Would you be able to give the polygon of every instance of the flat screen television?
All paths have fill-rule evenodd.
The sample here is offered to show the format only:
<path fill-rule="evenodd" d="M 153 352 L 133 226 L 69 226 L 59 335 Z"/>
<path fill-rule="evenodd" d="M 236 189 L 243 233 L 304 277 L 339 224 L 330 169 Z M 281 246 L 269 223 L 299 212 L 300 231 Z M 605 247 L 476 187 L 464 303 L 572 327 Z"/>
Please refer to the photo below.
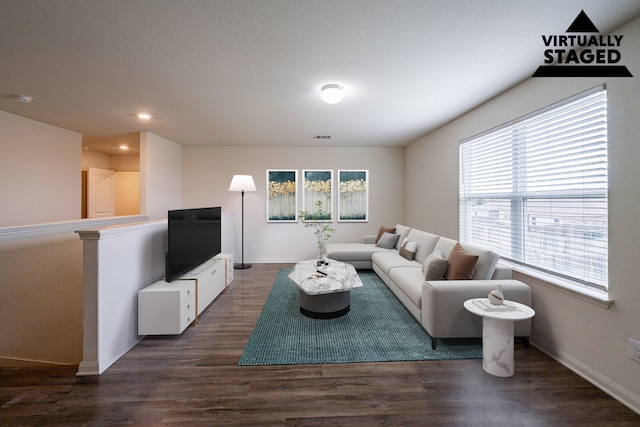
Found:
<path fill-rule="evenodd" d="M 207 208 L 185 209 L 168 211 L 168 251 L 166 255 L 166 270 L 165 281 L 170 282 L 177 279 L 189 271 L 213 257 L 221 253 L 221 207 L 209 207 Z"/>

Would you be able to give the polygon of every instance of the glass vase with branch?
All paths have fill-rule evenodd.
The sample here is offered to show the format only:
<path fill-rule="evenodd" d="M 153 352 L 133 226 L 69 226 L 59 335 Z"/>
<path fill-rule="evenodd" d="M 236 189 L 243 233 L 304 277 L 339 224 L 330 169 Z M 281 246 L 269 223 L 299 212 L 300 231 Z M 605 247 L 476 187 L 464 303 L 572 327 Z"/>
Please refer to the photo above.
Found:
<path fill-rule="evenodd" d="M 319 256 L 319 261 L 324 261 L 326 257 L 325 254 L 326 244 L 327 240 L 331 237 L 335 230 L 327 220 L 331 221 L 331 213 L 323 210 L 322 201 L 318 200 L 315 204 L 317 209 L 313 212 L 301 211 L 299 215 L 304 224 L 305 228 L 313 228 L 316 239 Z"/>

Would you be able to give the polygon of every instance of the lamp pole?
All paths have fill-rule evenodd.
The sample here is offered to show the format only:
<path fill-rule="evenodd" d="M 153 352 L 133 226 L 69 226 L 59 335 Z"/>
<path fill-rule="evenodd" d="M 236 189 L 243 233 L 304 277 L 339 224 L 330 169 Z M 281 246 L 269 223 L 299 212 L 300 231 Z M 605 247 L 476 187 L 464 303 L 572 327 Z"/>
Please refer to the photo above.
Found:
<path fill-rule="evenodd" d="M 236 263 L 234 266 L 235 269 L 246 269 L 251 267 L 253 265 L 244 263 L 244 195 L 245 191 L 241 189 L 241 216 L 242 220 L 241 229 L 241 263 Z"/>
<path fill-rule="evenodd" d="M 241 230 L 241 263 L 234 264 L 234 269 L 246 269 L 251 267 L 252 265 L 248 263 L 244 264 L 244 201 L 245 191 L 256 191 L 255 184 L 251 175 L 234 175 L 229 187 L 229 191 L 237 191 L 241 192 Z"/>

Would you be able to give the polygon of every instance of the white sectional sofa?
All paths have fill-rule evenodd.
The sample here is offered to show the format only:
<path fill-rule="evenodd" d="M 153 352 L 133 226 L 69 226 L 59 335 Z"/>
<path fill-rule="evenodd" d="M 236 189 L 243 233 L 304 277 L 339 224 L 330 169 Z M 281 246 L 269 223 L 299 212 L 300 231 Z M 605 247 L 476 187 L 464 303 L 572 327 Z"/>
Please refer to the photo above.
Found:
<path fill-rule="evenodd" d="M 524 283 L 511 279 L 511 268 L 498 264 L 499 256 L 490 251 L 469 245 L 457 245 L 457 241 L 399 224 L 385 235 L 381 231 L 378 235 L 364 236 L 360 243 L 331 243 L 326 246 L 327 258 L 349 263 L 360 269 L 373 269 L 396 296 L 422 325 L 432 338 L 432 348 L 436 348 L 437 338 L 465 338 L 482 336 L 482 323 L 481 318 L 468 312 L 462 305 L 466 299 L 486 297 L 491 290 L 495 289 L 497 284 L 501 284 L 505 299 L 531 305 L 531 289 Z M 524 337 L 526 346 L 531 332 L 531 320 L 515 322 L 514 331 L 516 337 Z M 392 248 L 379 247 L 381 240 L 397 239 Z M 414 253 L 405 249 L 415 247 Z M 459 280 L 460 272 L 466 279 Z M 470 264 L 461 266 L 461 260 Z M 477 260 L 472 267 L 473 260 L 477 255 Z"/>

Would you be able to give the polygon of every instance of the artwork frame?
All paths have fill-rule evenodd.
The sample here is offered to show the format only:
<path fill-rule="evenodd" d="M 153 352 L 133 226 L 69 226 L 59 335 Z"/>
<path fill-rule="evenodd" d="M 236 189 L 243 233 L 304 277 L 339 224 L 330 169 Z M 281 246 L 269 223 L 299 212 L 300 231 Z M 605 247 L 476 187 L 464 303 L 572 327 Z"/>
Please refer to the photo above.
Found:
<path fill-rule="evenodd" d="M 338 170 L 337 187 L 338 194 L 337 198 L 338 208 L 338 222 L 369 222 L 369 170 Z"/>
<path fill-rule="evenodd" d="M 266 200 L 267 206 L 266 208 L 267 222 L 272 223 L 294 223 L 299 221 L 298 190 L 298 169 L 266 169 Z"/>
<path fill-rule="evenodd" d="M 307 213 L 304 222 L 334 222 L 333 201 L 333 187 L 334 171 L 332 170 L 314 169 L 302 170 L 302 185 L 301 189 L 302 197 L 302 210 Z M 323 216 L 318 215 L 318 201 L 322 202 L 322 206 Z"/>

